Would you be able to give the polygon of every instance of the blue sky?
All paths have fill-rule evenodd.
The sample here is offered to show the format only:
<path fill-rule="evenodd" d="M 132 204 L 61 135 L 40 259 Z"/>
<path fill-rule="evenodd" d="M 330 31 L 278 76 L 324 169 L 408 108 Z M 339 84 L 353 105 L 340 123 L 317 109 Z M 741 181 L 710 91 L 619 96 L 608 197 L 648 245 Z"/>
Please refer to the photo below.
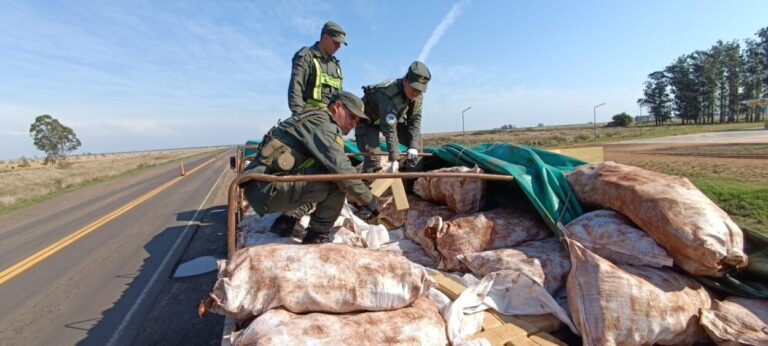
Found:
<path fill-rule="evenodd" d="M 586 123 L 592 120 L 592 106 L 606 102 L 598 111 L 598 121 L 605 121 L 618 112 L 638 113 L 637 101 L 648 73 L 664 67 L 680 55 L 711 47 L 717 40 L 744 40 L 768 24 L 768 1 L 513 1 L 493 0 L 425 1 L 89 1 L 0 1 L 0 159 L 39 156 L 27 131 L 36 116 L 48 113 L 74 129 L 83 144 L 78 152 L 110 152 L 241 143 L 250 138 L 260 138 L 278 119 L 288 117 L 287 94 L 291 58 L 296 50 L 317 40 L 322 23 L 333 19 L 347 31 L 349 44 L 336 52 L 344 71 L 344 88 L 361 96 L 360 86 L 402 76 L 410 62 L 423 57 L 434 75 L 424 102 L 423 132 L 461 131 L 461 110 L 471 105 L 465 119 L 467 130 L 496 128 L 508 123 L 522 126 Z"/>

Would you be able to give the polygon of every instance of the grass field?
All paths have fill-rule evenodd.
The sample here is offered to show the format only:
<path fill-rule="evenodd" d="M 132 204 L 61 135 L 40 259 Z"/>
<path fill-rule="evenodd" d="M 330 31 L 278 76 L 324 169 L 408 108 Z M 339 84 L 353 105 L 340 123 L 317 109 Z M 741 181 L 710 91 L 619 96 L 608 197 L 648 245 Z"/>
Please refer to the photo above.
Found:
<path fill-rule="evenodd" d="M 220 149 L 202 148 L 186 149 L 125 153 L 87 155 L 70 157 L 63 164 L 55 166 L 42 164 L 43 159 L 27 159 L 25 165 L 19 160 L 0 164 L 0 198 L 0 214 L 21 208 L 64 193 L 97 183 L 173 161 Z"/>

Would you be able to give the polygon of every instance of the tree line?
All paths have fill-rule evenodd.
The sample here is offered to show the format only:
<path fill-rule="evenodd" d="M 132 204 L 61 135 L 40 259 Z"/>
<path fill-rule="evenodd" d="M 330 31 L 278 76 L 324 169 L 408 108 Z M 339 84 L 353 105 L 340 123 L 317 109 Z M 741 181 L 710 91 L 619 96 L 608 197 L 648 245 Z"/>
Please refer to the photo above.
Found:
<path fill-rule="evenodd" d="M 676 116 L 685 124 L 707 124 L 739 121 L 742 116 L 744 121 L 760 121 L 763 108 L 748 105 L 746 101 L 768 96 L 764 94 L 768 89 L 768 26 L 757 31 L 756 38 L 748 38 L 740 42 L 736 40 L 725 42 L 719 40 L 707 50 L 699 50 L 680 56 L 663 69 L 650 73 L 644 84 L 643 97 L 638 99 L 637 103 L 649 109 L 648 114 L 653 116 L 657 125 L 661 125 Z"/>

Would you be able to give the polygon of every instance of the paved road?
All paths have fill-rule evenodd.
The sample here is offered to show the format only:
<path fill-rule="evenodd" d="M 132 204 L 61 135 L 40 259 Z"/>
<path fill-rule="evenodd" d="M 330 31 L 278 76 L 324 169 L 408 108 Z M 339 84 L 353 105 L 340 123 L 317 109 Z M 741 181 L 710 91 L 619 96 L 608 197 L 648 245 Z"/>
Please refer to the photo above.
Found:
<path fill-rule="evenodd" d="M 161 321 L 146 323 L 158 300 L 158 293 L 164 290 L 174 267 L 199 229 L 212 228 L 204 221 L 212 215 L 223 215 L 226 208 L 226 189 L 234 174 L 228 168 L 228 155 L 209 155 L 184 161 L 187 172 L 201 165 L 199 170 L 186 176 L 159 192 L 155 189 L 175 179 L 179 173 L 178 164 L 167 165 L 63 195 L 40 204 L 0 217 L 0 316 L 0 345 L 112 345 L 131 344 L 146 331 L 157 330 Z M 109 214 L 148 194 L 152 196 L 112 219 Z M 153 344 L 190 344 L 189 340 L 171 339 L 154 339 Z M 7 271 L 25 260 L 31 260 L 34 265 L 12 272 Z M 40 251 L 52 244 L 61 246 L 44 253 Z M 214 233 L 222 244 L 222 235 L 220 229 Z M 194 311 L 194 306 L 176 308 Z M 73 234 L 81 238 L 65 240 Z M 105 221 L 92 227 L 97 220 Z M 157 317 L 167 321 L 168 316 Z"/>
<path fill-rule="evenodd" d="M 768 129 L 760 128 L 726 131 L 701 133 L 654 138 L 633 140 L 618 142 L 613 144 L 662 144 L 666 143 L 675 144 L 714 144 L 741 143 L 745 144 L 750 143 L 768 143 Z"/>

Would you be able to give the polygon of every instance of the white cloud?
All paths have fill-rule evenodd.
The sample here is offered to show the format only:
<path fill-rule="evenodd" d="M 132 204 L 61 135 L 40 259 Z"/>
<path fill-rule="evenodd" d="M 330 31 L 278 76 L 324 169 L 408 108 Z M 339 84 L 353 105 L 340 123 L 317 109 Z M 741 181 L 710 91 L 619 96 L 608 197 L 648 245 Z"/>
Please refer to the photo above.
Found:
<path fill-rule="evenodd" d="M 441 21 L 423 47 L 418 59 L 420 61 L 426 62 L 432 49 L 442 38 L 447 30 L 461 13 L 465 5 L 469 4 L 470 0 L 461 0 L 453 5 L 446 16 Z"/>
<path fill-rule="evenodd" d="M 167 135 L 174 133 L 174 128 L 172 124 L 154 119 L 150 118 L 132 117 L 125 117 L 121 118 L 104 119 L 96 120 L 91 120 L 83 122 L 74 122 L 72 127 L 87 134 L 92 134 L 118 136 L 129 135 L 133 136 L 148 137 Z"/>

